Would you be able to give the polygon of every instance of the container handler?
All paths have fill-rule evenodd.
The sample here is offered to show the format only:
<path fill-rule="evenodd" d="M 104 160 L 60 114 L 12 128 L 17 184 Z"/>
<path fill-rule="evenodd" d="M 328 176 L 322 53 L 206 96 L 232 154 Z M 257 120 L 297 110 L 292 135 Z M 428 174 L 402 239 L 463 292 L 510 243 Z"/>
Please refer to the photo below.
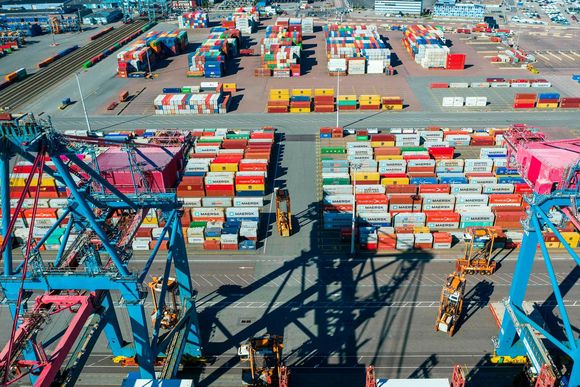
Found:
<path fill-rule="evenodd" d="M 288 372 L 284 372 L 281 376 L 282 369 L 281 358 L 282 360 L 283 341 L 283 337 L 269 334 L 251 338 L 240 346 L 238 350 L 238 354 L 241 362 L 248 363 L 242 370 L 242 385 L 249 387 L 260 386 L 274 386 L 278 387 L 282 375 L 285 379 Z"/>
<path fill-rule="evenodd" d="M 465 276 L 460 272 L 454 272 L 448 276 L 446 283 L 441 292 L 440 303 L 435 327 L 435 331 L 440 331 L 447 332 L 449 336 L 453 336 L 457 323 L 461 315 L 466 282 Z"/>
<path fill-rule="evenodd" d="M 540 73 L 539 70 L 536 69 L 532 64 L 528 64 L 527 66 L 527 70 L 531 72 L 533 74 L 538 74 Z"/>
<path fill-rule="evenodd" d="M 70 105 L 72 104 L 72 102 L 70 98 L 66 98 L 64 99 L 63 99 L 60 106 L 59 107 L 60 110 L 64 110 L 65 109 Z"/>
<path fill-rule="evenodd" d="M 468 274 L 485 274 L 490 275 L 494 273 L 496 269 L 496 264 L 492 256 L 495 240 L 498 235 L 494 229 L 489 227 L 483 227 L 477 228 L 468 228 L 468 231 L 465 235 L 466 245 L 465 253 L 463 257 L 456 260 L 456 271 Z"/>
<path fill-rule="evenodd" d="M 179 316 L 179 308 L 177 304 L 177 299 L 178 285 L 175 278 L 169 277 L 167 281 L 167 291 L 170 295 L 171 299 L 171 304 L 169 305 L 165 303 L 161 316 L 160 326 L 165 329 L 172 329 L 177 324 Z M 152 318 L 152 323 L 155 324 L 155 318 L 159 305 L 158 295 L 161 291 L 163 282 L 163 277 L 153 277 L 153 280 L 148 285 L 151 293 L 153 305 Z"/>
<path fill-rule="evenodd" d="M 275 188 L 276 206 L 276 219 L 278 231 L 281 236 L 285 237 L 289 237 L 292 233 L 292 223 L 291 202 L 288 190 L 284 189 Z"/>

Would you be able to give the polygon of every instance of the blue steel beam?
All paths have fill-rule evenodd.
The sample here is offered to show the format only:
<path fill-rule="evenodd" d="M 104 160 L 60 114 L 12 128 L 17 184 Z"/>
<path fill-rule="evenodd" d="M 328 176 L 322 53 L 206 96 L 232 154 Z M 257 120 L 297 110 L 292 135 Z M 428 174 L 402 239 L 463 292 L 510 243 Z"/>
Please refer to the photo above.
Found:
<path fill-rule="evenodd" d="M 121 260 L 113 246 L 109 242 L 106 234 L 98 223 L 91 209 L 85 200 L 83 195 L 79 192 L 71 176 L 66 167 L 60 158 L 52 156 L 51 158 L 59 173 L 65 181 L 68 188 L 78 204 L 78 210 L 90 224 L 92 229 L 98 236 L 108 254 L 122 276 L 128 276 L 129 272 L 124 264 Z M 107 290 L 107 287 L 102 288 Z"/>
<path fill-rule="evenodd" d="M 169 218 L 158 239 L 147 261 L 144 266 L 144 268 L 139 276 L 139 282 L 144 282 L 149 271 L 160 248 L 164 238 L 171 226 L 173 218 L 177 212 L 173 211 Z"/>
<path fill-rule="evenodd" d="M 64 220 L 71 212 L 71 211 L 70 207 L 67 207 L 63 213 L 57 220 L 49 229 L 46 233 L 37 243 L 33 248 L 31 252 L 35 252 L 39 250 L 40 248 L 52 234 L 60 225 Z"/>
<path fill-rule="evenodd" d="M 535 208 L 535 211 L 550 229 L 562 244 L 567 251 L 570 255 L 576 262 L 580 267 L 580 258 L 572 248 L 571 248 L 555 225 L 551 222 L 547 216 L 544 211 L 538 208 Z"/>
<path fill-rule="evenodd" d="M 10 209 L 11 211 L 10 201 L 9 180 L 10 144 L 3 144 L 2 146 L 7 148 L 0 152 L 0 191 L 2 215 L 2 236 L 4 239 L 8 239 L 7 246 L 3 253 L 4 267 L 4 273 L 8 275 L 12 274 L 13 263 L 12 262 L 11 235 L 7 233 L 11 220 Z"/>
<path fill-rule="evenodd" d="M 61 261 L 67 245 L 69 239 L 73 224 L 74 224 L 72 217 L 67 224 L 62 238 L 61 245 L 58 251 L 54 261 L 54 266 L 56 267 L 60 266 Z"/>

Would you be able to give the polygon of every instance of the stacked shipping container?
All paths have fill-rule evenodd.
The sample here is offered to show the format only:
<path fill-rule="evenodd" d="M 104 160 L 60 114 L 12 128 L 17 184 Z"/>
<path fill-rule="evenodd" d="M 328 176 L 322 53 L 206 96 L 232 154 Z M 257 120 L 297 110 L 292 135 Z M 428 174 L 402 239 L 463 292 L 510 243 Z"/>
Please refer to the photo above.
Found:
<path fill-rule="evenodd" d="M 215 82 L 204 82 L 199 86 L 185 86 L 181 88 L 164 88 L 164 93 L 157 96 L 154 101 L 155 113 L 159 115 L 210 114 L 224 114 L 228 112 L 231 101 L 231 94 L 224 92 L 223 84 Z"/>
<path fill-rule="evenodd" d="M 300 19 L 279 18 L 274 26 L 267 26 L 265 38 L 263 38 L 260 45 L 261 61 L 260 67 L 256 69 L 255 76 L 269 76 L 273 75 L 276 78 L 287 78 L 291 76 L 300 76 L 301 72 L 300 67 L 301 46 L 302 38 L 302 29 Z"/>
<path fill-rule="evenodd" d="M 208 13 L 201 11 L 195 11 L 193 12 L 186 12 L 178 17 L 178 22 L 179 28 L 184 29 L 188 29 L 209 28 L 209 22 Z"/>
<path fill-rule="evenodd" d="M 464 68 L 465 62 L 465 54 L 451 54 L 446 42 L 443 31 L 436 27 L 429 25 L 409 25 L 404 31 L 403 44 L 416 63 L 420 65 L 424 68 L 439 68 L 453 70 L 460 70 Z"/>
<path fill-rule="evenodd" d="M 328 24 L 324 28 L 326 43 L 326 48 L 328 61 L 328 70 L 331 75 L 358 75 L 367 73 L 372 74 L 379 74 L 384 73 L 386 69 L 390 67 L 390 51 L 386 46 L 374 25 L 348 25 Z"/>
<path fill-rule="evenodd" d="M 442 230 L 461 229 L 471 226 L 499 226 L 503 228 L 519 228 L 521 219 L 525 218 L 523 195 L 532 191 L 515 170 L 505 168 L 507 149 L 495 146 L 503 143 L 502 130 L 441 130 L 437 127 L 423 130 L 394 130 L 389 133 L 368 135 L 366 131 L 357 132 L 356 140 L 341 139 L 327 128 L 321 128 L 322 146 L 322 180 L 324 199 L 324 228 L 329 229 L 350 228 L 353 209 L 357 212 L 361 248 L 384 249 L 428 248 L 436 240 L 440 241 L 449 237 L 420 235 Z M 457 146 L 480 146 L 480 159 L 454 159 L 454 153 Z"/>
<path fill-rule="evenodd" d="M 240 31 L 235 29 L 227 29 L 223 27 L 216 27 L 211 29 L 207 39 L 202 42 L 200 47 L 198 47 L 194 53 L 190 54 L 188 59 L 189 69 L 187 73 L 187 77 L 198 77 L 215 78 L 222 77 L 225 73 L 228 61 L 238 56 L 242 37 Z"/>

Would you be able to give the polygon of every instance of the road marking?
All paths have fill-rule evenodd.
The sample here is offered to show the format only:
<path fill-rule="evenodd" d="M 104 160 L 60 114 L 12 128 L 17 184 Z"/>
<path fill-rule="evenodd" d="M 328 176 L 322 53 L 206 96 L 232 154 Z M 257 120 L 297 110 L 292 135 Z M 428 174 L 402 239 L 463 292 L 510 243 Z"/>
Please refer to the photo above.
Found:
<path fill-rule="evenodd" d="M 560 51 L 559 50 L 559 54 L 563 55 L 564 56 L 573 61 L 576 59 L 568 55 L 567 54 Z"/>
<path fill-rule="evenodd" d="M 578 52 L 572 51 L 571 54 L 576 55 L 574 56 L 580 57 L 580 54 L 576 53 Z"/>
<path fill-rule="evenodd" d="M 542 54 L 538 52 L 535 53 L 535 54 L 543 58 L 544 60 L 549 61 L 550 61 L 550 59 Z"/>
<path fill-rule="evenodd" d="M 554 54 L 555 53 L 549 52 L 547 52 L 548 54 L 560 61 L 562 61 L 562 59 Z"/>

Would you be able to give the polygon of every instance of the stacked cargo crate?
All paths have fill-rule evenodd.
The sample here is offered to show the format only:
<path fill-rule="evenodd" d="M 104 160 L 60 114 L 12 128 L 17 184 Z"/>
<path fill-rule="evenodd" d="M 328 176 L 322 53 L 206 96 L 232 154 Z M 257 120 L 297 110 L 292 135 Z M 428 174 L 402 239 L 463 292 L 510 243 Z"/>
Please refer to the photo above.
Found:
<path fill-rule="evenodd" d="M 536 107 L 539 108 L 558 108 L 560 99 L 560 95 L 557 93 L 540 93 L 537 100 Z"/>
<path fill-rule="evenodd" d="M 381 96 L 379 95 L 363 95 L 359 96 L 359 102 L 360 110 L 380 110 L 381 108 Z"/>
<path fill-rule="evenodd" d="M 357 110 L 358 104 L 357 96 L 355 95 L 339 95 L 337 98 L 336 102 L 337 110 L 344 111 L 350 111 Z"/>
<path fill-rule="evenodd" d="M 202 114 L 224 114 L 228 112 L 231 101 L 231 95 L 224 92 L 222 83 L 214 82 L 202 82 L 200 86 L 185 86 L 181 88 L 163 88 L 164 93 L 157 96 L 154 101 L 155 114 L 160 115 L 179 115 Z"/>
<path fill-rule="evenodd" d="M 179 28 L 184 29 L 188 29 L 209 28 L 209 22 L 208 13 L 201 11 L 195 11 L 193 12 L 186 12 L 178 16 L 178 22 Z"/>
<path fill-rule="evenodd" d="M 293 89 L 291 94 L 290 101 L 290 113 L 307 113 L 311 112 L 312 104 L 312 89 Z"/>
<path fill-rule="evenodd" d="M 455 70 L 464 68 L 465 62 L 465 54 L 450 54 L 450 50 L 447 46 L 443 31 L 436 27 L 429 25 L 409 25 L 404 31 L 403 44 L 408 52 L 417 64 L 421 65 L 424 68 L 437 68 Z"/>
<path fill-rule="evenodd" d="M 530 93 L 519 93 L 515 95 L 514 99 L 513 108 L 518 109 L 526 109 L 535 108 L 536 98 L 537 98 L 536 94 Z"/>
<path fill-rule="evenodd" d="M 136 41 L 127 49 L 122 51 L 117 54 L 117 75 L 120 77 L 128 77 L 131 73 L 148 71 L 152 69 L 158 59 L 174 56 L 184 53 L 188 44 L 187 32 L 183 31 L 175 30 L 174 31 L 162 32 L 151 31 L 143 38 Z"/>
<path fill-rule="evenodd" d="M 418 131 L 410 129 L 404 132 L 400 129 L 390 133 L 369 135 L 358 131 L 356 140 L 329 140 L 329 131 L 323 128 L 320 136 L 324 139 L 321 147 L 325 229 L 338 229 L 350 226 L 355 201 L 362 248 L 399 249 L 426 247 L 433 243 L 449 244 L 449 238 L 440 234 L 430 236 L 422 235 L 433 231 L 456 229 L 472 226 L 498 226 L 506 228 L 519 228 L 519 221 L 526 217 L 522 196 L 532 191 L 516 172 L 505 167 L 507 149 L 494 147 L 481 147 L 479 159 L 454 159 L 454 146 L 475 146 L 501 144 L 503 130 L 442 130 L 435 128 Z M 401 229 L 401 227 L 414 227 L 416 232 Z"/>
<path fill-rule="evenodd" d="M 381 97 L 382 109 L 385 110 L 402 110 L 403 108 L 403 100 L 401 97 L 395 96 L 389 97 L 391 96 Z"/>
<path fill-rule="evenodd" d="M 566 97 L 561 99 L 560 104 L 560 108 L 576 108 L 576 109 L 580 108 L 580 98 L 576 97 Z"/>
<path fill-rule="evenodd" d="M 188 77 L 195 77 L 218 78 L 223 76 L 226 71 L 228 61 L 237 56 L 240 48 L 242 36 L 239 30 L 220 27 L 213 27 L 210 32 L 206 40 L 202 41 L 201 46 L 197 48 L 195 52 L 189 55 L 188 60 L 189 68 L 187 74 Z"/>
<path fill-rule="evenodd" d="M 290 90 L 286 89 L 271 89 L 270 92 L 267 107 L 267 113 L 286 113 L 289 111 L 290 103 Z"/>
<path fill-rule="evenodd" d="M 301 25 L 298 18 L 298 23 L 290 24 L 295 19 L 279 18 L 274 26 L 267 26 L 265 38 L 263 38 L 260 45 L 261 59 L 260 67 L 255 72 L 255 76 L 268 76 L 272 75 L 276 78 L 286 78 L 292 76 L 300 76 L 300 62 L 302 35 Z"/>
<path fill-rule="evenodd" d="M 379 74 L 384 73 L 386 68 L 390 67 L 390 50 L 386 46 L 374 25 L 348 25 L 328 24 L 324 28 L 326 43 L 326 47 L 328 62 L 328 70 L 330 75 L 357 75 L 369 73 L 374 74 Z"/>
<path fill-rule="evenodd" d="M 221 22 L 221 26 L 230 29 L 236 29 L 240 31 L 245 34 L 250 34 L 256 32 L 260 21 L 259 13 L 255 7 L 244 7 L 237 10 L 223 20 Z"/>
<path fill-rule="evenodd" d="M 335 106 L 334 89 L 314 89 L 314 111 L 317 112 L 324 113 L 335 112 Z"/>

